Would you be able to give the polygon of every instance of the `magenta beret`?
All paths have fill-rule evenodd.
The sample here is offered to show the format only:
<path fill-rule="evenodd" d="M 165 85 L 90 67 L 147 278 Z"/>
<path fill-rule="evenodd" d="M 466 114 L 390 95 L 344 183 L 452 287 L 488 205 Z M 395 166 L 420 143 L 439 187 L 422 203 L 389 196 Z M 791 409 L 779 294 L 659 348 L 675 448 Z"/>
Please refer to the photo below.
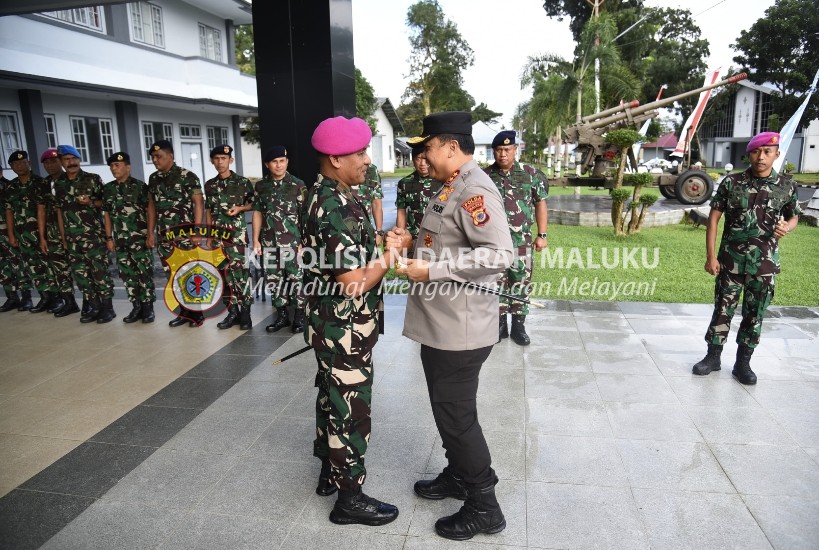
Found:
<path fill-rule="evenodd" d="M 341 156 L 357 152 L 366 148 L 372 137 L 372 133 L 366 122 L 360 118 L 356 117 L 349 119 L 342 116 L 326 119 L 319 124 L 313 133 L 311 141 L 313 148 L 320 153 L 328 155 Z"/>
<path fill-rule="evenodd" d="M 779 146 L 780 134 L 776 132 L 771 132 L 769 131 L 760 133 L 753 137 L 749 142 L 746 148 L 746 154 L 757 148 L 765 146 Z"/>
<path fill-rule="evenodd" d="M 41 163 L 50 158 L 59 158 L 59 156 L 56 148 L 47 148 L 42 154 L 40 158 Z"/>

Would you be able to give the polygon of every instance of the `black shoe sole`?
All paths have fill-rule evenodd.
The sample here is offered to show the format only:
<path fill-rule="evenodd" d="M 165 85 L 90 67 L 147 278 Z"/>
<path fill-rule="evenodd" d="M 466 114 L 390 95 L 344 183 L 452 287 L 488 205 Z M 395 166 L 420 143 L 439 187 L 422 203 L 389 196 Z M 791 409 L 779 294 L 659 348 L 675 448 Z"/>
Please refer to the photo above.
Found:
<path fill-rule="evenodd" d="M 739 382 L 744 385 L 756 385 L 757 381 L 758 380 L 749 381 L 745 381 L 743 380 L 738 376 L 732 372 L 732 376 Z"/>
<path fill-rule="evenodd" d="M 722 367 L 717 367 L 713 368 L 710 368 L 706 371 L 702 372 L 698 372 L 697 370 L 692 369 L 692 374 L 699 376 L 705 376 L 711 373 L 712 372 L 720 371 Z"/>
<path fill-rule="evenodd" d="M 414 491 L 416 495 L 422 498 L 430 500 L 442 500 L 446 498 L 452 498 L 457 500 L 466 501 L 466 495 L 446 494 L 439 494 L 425 493 L 417 489 L 419 488 L 414 487 Z"/>
<path fill-rule="evenodd" d="M 340 516 L 334 508 L 329 515 L 330 522 L 339 525 L 345 525 L 358 524 L 370 526 L 379 526 L 387 524 L 395 520 L 399 516 L 398 511 L 394 516 L 390 516 L 371 520 L 366 520 L 362 518 L 355 518 L 348 516 Z"/>
<path fill-rule="evenodd" d="M 467 535 L 459 536 L 445 534 L 438 530 L 437 525 L 435 530 L 438 535 L 444 538 L 451 540 L 461 541 L 466 540 L 470 540 L 476 534 L 484 533 L 485 534 L 495 534 L 500 532 L 504 530 L 506 526 L 505 518 L 500 524 L 484 529 L 479 530 L 475 533 Z"/>

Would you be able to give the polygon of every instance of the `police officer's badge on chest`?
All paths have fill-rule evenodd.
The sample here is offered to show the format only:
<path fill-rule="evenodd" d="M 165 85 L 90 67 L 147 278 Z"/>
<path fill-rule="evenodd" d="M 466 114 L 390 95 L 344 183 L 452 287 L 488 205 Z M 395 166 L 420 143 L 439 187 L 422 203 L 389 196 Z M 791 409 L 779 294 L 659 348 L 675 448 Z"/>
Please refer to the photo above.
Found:
<path fill-rule="evenodd" d="M 484 205 L 484 199 L 483 195 L 475 195 L 462 203 L 461 206 L 471 214 L 473 225 L 480 227 L 485 225 L 489 221 L 490 217 L 488 212 L 486 212 Z"/>

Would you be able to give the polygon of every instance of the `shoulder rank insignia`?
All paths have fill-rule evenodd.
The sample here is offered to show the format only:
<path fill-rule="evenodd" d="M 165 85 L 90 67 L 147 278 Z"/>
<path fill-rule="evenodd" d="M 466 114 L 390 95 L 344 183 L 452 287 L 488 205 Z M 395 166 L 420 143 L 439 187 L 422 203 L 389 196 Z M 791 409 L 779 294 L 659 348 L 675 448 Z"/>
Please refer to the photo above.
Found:
<path fill-rule="evenodd" d="M 461 205 L 471 216 L 474 225 L 480 227 L 486 224 L 490 218 L 484 207 L 484 199 L 483 195 L 475 195 L 462 203 Z"/>

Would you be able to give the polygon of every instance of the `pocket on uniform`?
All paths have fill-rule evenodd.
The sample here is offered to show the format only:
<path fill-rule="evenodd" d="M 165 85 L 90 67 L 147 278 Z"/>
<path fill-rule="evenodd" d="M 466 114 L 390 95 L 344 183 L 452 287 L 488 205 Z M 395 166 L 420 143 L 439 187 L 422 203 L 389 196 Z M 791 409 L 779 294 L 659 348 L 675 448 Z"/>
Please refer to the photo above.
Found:
<path fill-rule="evenodd" d="M 446 402 L 452 402 L 465 401 L 475 399 L 479 382 L 477 378 L 475 380 L 459 382 L 455 383 L 451 382 L 441 382 L 433 384 L 432 401 L 437 403 Z"/>

